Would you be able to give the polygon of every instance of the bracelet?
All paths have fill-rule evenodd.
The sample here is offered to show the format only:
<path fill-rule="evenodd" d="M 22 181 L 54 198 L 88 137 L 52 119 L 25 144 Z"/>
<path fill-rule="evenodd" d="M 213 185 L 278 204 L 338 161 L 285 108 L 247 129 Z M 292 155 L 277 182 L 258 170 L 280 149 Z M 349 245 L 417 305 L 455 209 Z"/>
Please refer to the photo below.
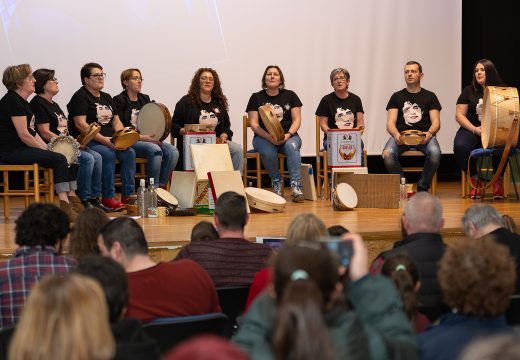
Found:
<path fill-rule="evenodd" d="M 291 139 L 294 135 L 294 134 L 288 131 L 287 134 L 291 135 L 290 136 Z"/>

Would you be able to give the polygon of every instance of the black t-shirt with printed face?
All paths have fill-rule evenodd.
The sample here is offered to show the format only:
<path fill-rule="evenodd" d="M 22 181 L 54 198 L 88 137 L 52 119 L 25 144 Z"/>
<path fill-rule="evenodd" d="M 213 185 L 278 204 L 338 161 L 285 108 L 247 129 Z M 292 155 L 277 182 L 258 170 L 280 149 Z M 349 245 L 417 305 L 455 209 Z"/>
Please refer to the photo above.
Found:
<path fill-rule="evenodd" d="M 19 148 L 28 147 L 19 137 L 11 117 L 26 116 L 27 128 L 32 137 L 36 135 L 35 124 L 35 117 L 28 102 L 17 93 L 15 91 L 9 90 L 0 100 L 0 153 L 6 154 L 10 153 Z"/>
<path fill-rule="evenodd" d="M 116 106 L 112 98 L 109 94 L 100 91 L 100 97 L 98 98 L 91 94 L 85 87 L 81 87 L 78 91 L 75 92 L 67 106 L 69 117 L 69 131 L 72 137 L 77 137 L 81 132 L 77 129 L 73 120 L 74 116 L 86 116 L 86 120 L 87 124 L 98 122 L 101 126 L 100 133 L 105 136 L 110 137 L 114 135 L 113 122 L 114 115 L 118 115 Z"/>
<path fill-rule="evenodd" d="M 129 98 L 126 90 L 117 95 L 113 98 L 115 104 L 122 124 L 126 127 L 131 126 L 137 129 L 137 121 L 140 111 L 144 105 L 151 102 L 150 97 L 145 94 L 139 93 L 137 97 L 137 101 L 133 101 Z"/>
<path fill-rule="evenodd" d="M 43 97 L 37 95 L 31 100 L 30 104 L 31 108 L 35 115 L 36 120 L 35 121 L 36 125 L 41 124 L 49 124 L 49 130 L 55 134 L 59 135 L 61 134 L 68 135 L 68 122 L 67 118 L 62 110 L 59 105 L 55 102 L 50 102 Z"/>
<path fill-rule="evenodd" d="M 411 93 L 405 88 L 393 94 L 390 99 L 386 108 L 386 110 L 393 109 L 398 109 L 398 112 L 396 126 L 399 132 L 407 130 L 413 130 L 428 131 L 431 125 L 431 121 L 429 113 L 430 110 L 441 110 L 442 108 L 439 101 L 434 93 L 423 88 L 417 93 Z"/>
<path fill-rule="evenodd" d="M 477 111 L 477 107 L 478 105 L 482 106 L 483 92 L 478 93 L 475 91 L 472 85 L 469 85 L 464 88 L 457 101 L 457 104 L 464 104 L 468 105 L 468 108 L 466 116 L 471 123 L 472 124 L 477 127 L 481 125 L 481 121 L 479 119 Z"/>
<path fill-rule="evenodd" d="M 315 113 L 315 115 L 329 118 L 328 119 L 328 127 L 331 129 L 351 129 L 358 126 L 357 119 L 357 113 L 364 113 L 362 103 L 360 97 L 350 92 L 348 93 L 348 97 L 344 99 L 340 98 L 333 92 L 322 98 Z"/>
<path fill-rule="evenodd" d="M 292 123 L 291 109 L 297 107 L 301 107 L 302 103 L 296 93 L 290 90 L 282 89 L 277 96 L 269 96 L 265 90 L 252 94 L 246 108 L 246 112 L 253 111 L 258 111 L 258 108 L 266 104 L 270 104 L 274 106 L 274 111 L 278 118 L 285 133 L 288 132 Z M 267 131 L 261 119 L 259 122 L 261 128 Z"/>

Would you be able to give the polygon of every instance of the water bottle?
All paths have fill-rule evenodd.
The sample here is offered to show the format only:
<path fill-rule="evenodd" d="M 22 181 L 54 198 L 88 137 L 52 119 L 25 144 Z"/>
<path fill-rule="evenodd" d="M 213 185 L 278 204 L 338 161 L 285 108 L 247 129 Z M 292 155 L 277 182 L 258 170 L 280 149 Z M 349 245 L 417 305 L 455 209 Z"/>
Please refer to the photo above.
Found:
<path fill-rule="evenodd" d="M 150 178 L 149 182 L 149 186 L 147 190 L 147 201 L 148 199 L 147 206 L 147 217 L 152 218 L 154 218 L 158 216 L 157 211 L 157 193 L 156 189 L 154 185 L 154 178 Z"/>
<path fill-rule="evenodd" d="M 147 209 L 145 200 L 146 196 L 145 197 L 146 190 L 145 183 L 145 179 L 140 179 L 140 185 L 137 191 L 137 201 L 138 215 L 143 218 L 145 218 L 147 214 Z"/>
<path fill-rule="evenodd" d="M 406 183 L 406 179 L 403 177 L 402 179 L 401 177 L 400 188 L 400 193 L 399 191 L 400 196 L 399 201 L 399 205 L 401 209 L 404 209 L 408 198 L 407 187 Z"/>

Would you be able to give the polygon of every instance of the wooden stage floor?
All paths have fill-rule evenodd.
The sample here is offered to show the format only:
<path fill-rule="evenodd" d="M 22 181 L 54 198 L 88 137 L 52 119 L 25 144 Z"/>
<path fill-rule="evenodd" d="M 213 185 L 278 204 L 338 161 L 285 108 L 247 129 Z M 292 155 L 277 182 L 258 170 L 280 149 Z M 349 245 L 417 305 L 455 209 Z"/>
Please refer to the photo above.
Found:
<path fill-rule="evenodd" d="M 252 213 L 246 231 L 246 236 L 253 240 L 257 236 L 284 236 L 291 219 L 300 213 L 313 213 L 322 219 L 327 226 L 338 224 L 343 225 L 351 231 L 361 233 L 367 241 L 393 241 L 400 238 L 400 209 L 356 209 L 352 211 L 334 211 L 329 202 L 325 200 L 311 201 L 306 201 L 302 204 L 294 204 L 289 199 L 284 212 L 272 214 L 262 213 Z M 143 228 L 150 246 L 177 246 L 189 242 L 192 227 L 198 222 L 203 220 L 212 221 L 212 216 L 205 215 L 182 217 L 168 217 L 153 219 L 138 219 Z M 443 234 L 461 236 L 461 218 L 466 208 L 479 200 L 462 199 L 460 195 L 460 182 L 446 183 L 438 183 L 438 195 L 443 203 L 445 223 Z M 11 219 L 3 220 L 3 210 L 0 216 L 0 254 L 11 254 L 16 247 L 14 240 L 14 224 L 16 217 L 23 211 L 23 199 L 12 200 Z M 514 218 L 516 222 L 520 224 L 520 205 L 513 193 L 508 199 L 498 201 L 486 200 L 485 202 L 494 206 L 503 214 L 508 214 Z M 116 217 L 121 214 L 113 213 Z"/>

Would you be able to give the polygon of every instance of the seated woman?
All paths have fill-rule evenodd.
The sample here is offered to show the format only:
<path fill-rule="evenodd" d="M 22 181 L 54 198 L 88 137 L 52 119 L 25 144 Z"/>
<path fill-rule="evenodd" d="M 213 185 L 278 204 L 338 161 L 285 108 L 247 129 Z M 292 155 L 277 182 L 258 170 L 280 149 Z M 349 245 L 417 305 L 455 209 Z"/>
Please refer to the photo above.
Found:
<path fill-rule="evenodd" d="M 338 255 L 326 249 L 319 242 L 307 242 L 294 247 L 282 247 L 274 262 L 274 281 L 270 292 L 264 292 L 251 307 L 233 340 L 254 359 L 387 359 L 398 353 L 402 359 L 417 359 L 416 341 L 409 322 L 401 308 L 401 302 L 394 286 L 389 280 L 381 276 L 370 276 L 368 272 L 368 254 L 361 237 L 356 234 L 349 234 L 342 239 L 352 241 L 353 253 L 348 271 L 348 282 L 344 284 L 339 274 L 345 275 L 345 268 L 340 267 Z M 346 300 L 353 304 L 355 310 L 349 310 Z M 345 285 L 349 291 L 344 292 Z"/>
<path fill-rule="evenodd" d="M 184 96 L 177 102 L 173 116 L 172 131 L 171 129 L 172 136 L 177 138 L 177 148 L 181 154 L 180 159 L 180 167 L 184 170 L 183 147 L 183 134 L 186 132 L 183 124 L 206 124 L 215 127 L 216 136 L 220 139 L 223 144 L 228 144 L 234 169 L 243 172 L 243 151 L 240 145 L 231 141 L 233 134 L 231 127 L 228 111 L 228 101 L 222 90 L 220 80 L 216 70 L 209 68 L 201 68 L 197 70 L 192 79 L 188 94 Z"/>
<path fill-rule="evenodd" d="M 282 176 L 279 171 L 278 152 L 284 152 L 287 157 L 287 167 L 291 181 L 292 197 L 295 202 L 304 202 L 304 196 L 302 189 L 300 172 L 301 158 L 300 150 L 302 142 L 297 132 L 301 125 L 301 109 L 302 104 L 295 92 L 285 89 L 285 81 L 281 69 L 275 65 L 269 65 L 263 73 L 261 82 L 263 90 L 252 94 L 246 107 L 251 127 L 255 135 L 253 139 L 253 146 L 260 154 L 263 165 L 266 169 L 270 178 L 273 189 L 276 194 L 282 196 Z M 284 139 L 280 141 L 267 132 L 263 122 L 259 121 L 259 107 L 268 104 L 272 106 L 285 134 Z"/>
<path fill-rule="evenodd" d="M 147 158 L 147 173 L 148 177 L 153 177 L 155 186 L 166 188 L 172 171 L 175 167 L 179 158 L 179 151 L 172 145 L 157 138 L 163 134 L 157 134 L 154 136 L 140 134 L 140 141 L 132 145 L 137 157 L 143 158 Z M 121 84 L 124 90 L 118 95 L 113 98 L 117 108 L 122 122 L 125 127 L 131 126 L 137 129 L 137 121 L 141 108 L 152 101 L 148 95 L 141 93 L 141 89 L 143 80 L 142 75 L 139 69 L 132 68 L 124 70 L 121 74 Z M 164 121 L 165 119 L 158 119 Z"/>
<path fill-rule="evenodd" d="M 55 71 L 48 69 L 39 69 L 33 72 L 36 81 L 35 86 L 37 96 L 33 97 L 30 104 L 36 118 L 35 122 L 39 134 L 46 142 L 50 142 L 53 137 L 57 137 L 62 134 L 69 135 L 67 118 L 58 104 L 52 99 L 58 94 L 59 90 L 58 81 L 55 76 Z M 78 159 L 79 165 L 79 170 L 76 164 L 69 167 L 69 175 L 71 191 L 69 194 L 69 199 L 77 212 L 81 212 L 86 207 L 98 207 L 104 210 L 109 210 L 100 202 L 101 190 L 101 174 L 102 160 L 100 155 L 84 146 L 80 148 L 80 155 Z M 73 191 L 77 188 L 79 199 Z"/>
<path fill-rule="evenodd" d="M 45 142 L 35 130 L 35 116 L 27 100 L 30 95 L 35 91 L 35 79 L 29 64 L 20 64 L 22 65 L 8 66 L 4 71 L 2 81 L 8 91 L 0 100 L 0 161 L 9 164 L 31 164 L 36 163 L 40 166 L 53 169 L 53 173 L 56 192 L 60 201 L 60 207 L 69 217 L 73 222 L 77 215 L 67 196 L 71 191 L 69 173 L 67 160 L 64 155 L 49 151 Z"/>

